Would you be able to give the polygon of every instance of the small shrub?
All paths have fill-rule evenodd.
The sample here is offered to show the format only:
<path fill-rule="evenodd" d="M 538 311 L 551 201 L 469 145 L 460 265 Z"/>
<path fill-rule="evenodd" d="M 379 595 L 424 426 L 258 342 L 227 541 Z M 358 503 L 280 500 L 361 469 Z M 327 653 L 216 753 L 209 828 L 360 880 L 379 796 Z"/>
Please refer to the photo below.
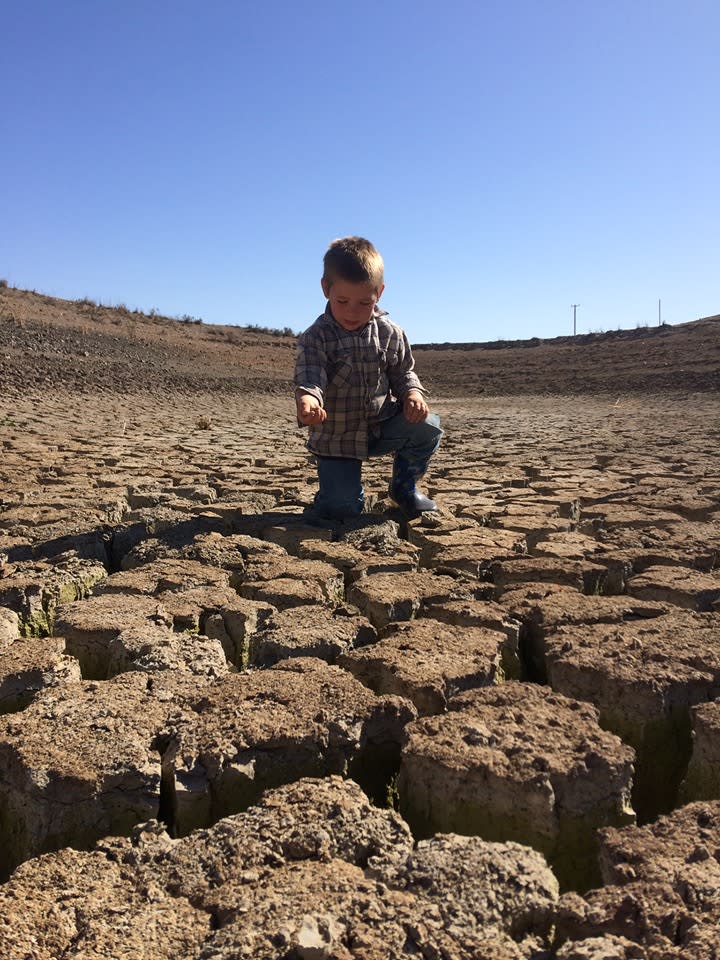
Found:
<path fill-rule="evenodd" d="M 2 278 L 1 280 L 0 278 L 0 288 L 1 288 L 5 289 L 9 287 L 9 283 L 7 279 Z"/>
<path fill-rule="evenodd" d="M 246 331 L 250 331 L 271 336 L 296 336 L 295 332 L 290 327 L 285 327 L 281 329 L 255 324 L 251 324 L 238 328 Z"/>
<path fill-rule="evenodd" d="M 206 416 L 202 416 L 197 419 L 196 425 L 197 429 L 205 430 L 210 429 L 211 423 L 210 419 Z"/>

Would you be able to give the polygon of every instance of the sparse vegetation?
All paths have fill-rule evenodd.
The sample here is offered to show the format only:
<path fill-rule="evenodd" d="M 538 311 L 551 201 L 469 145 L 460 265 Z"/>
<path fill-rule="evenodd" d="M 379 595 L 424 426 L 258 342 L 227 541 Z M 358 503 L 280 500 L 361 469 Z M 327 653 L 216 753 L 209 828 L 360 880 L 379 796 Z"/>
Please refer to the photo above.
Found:
<path fill-rule="evenodd" d="M 398 774 L 394 774 L 387 783 L 384 800 L 384 806 L 388 809 L 399 811 L 400 807 L 400 797 L 398 785 Z"/>
<path fill-rule="evenodd" d="M 202 318 L 188 313 L 173 316 L 164 314 L 155 306 L 146 311 L 138 307 L 131 309 L 124 301 L 116 304 L 105 303 L 87 296 L 72 301 L 75 305 L 90 314 L 90 319 L 103 323 L 109 323 L 116 326 L 122 324 L 122 317 L 144 318 L 163 324 L 179 323 L 200 326 L 207 322 Z M 220 339 L 225 339 L 230 343 L 243 343 L 229 331 L 277 337 L 297 338 L 298 333 L 288 326 L 277 328 L 259 324 L 219 324 L 217 332 L 211 329 L 209 333 Z M 9 280 L 0 279 L 0 289 L 10 287 Z M 44 297 L 44 301 L 51 305 L 55 302 L 55 298 Z M 44 296 L 35 289 L 26 291 L 38 296 Z"/>
<path fill-rule="evenodd" d="M 290 327 L 278 328 L 273 328 L 256 324 L 240 326 L 239 329 L 250 332 L 259 333 L 272 336 L 296 336 L 296 334 Z"/>

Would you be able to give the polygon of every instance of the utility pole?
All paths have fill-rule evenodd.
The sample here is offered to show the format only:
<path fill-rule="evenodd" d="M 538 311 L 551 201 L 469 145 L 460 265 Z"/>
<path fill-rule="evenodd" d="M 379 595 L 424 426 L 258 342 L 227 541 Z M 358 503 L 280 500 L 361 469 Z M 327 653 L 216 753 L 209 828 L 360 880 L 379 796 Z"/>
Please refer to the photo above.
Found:
<path fill-rule="evenodd" d="M 577 335 L 576 334 L 576 315 L 577 307 L 581 304 L 572 304 L 571 306 L 573 310 L 573 336 Z"/>
<path fill-rule="evenodd" d="M 661 326 L 661 299 L 658 299 L 658 326 Z"/>

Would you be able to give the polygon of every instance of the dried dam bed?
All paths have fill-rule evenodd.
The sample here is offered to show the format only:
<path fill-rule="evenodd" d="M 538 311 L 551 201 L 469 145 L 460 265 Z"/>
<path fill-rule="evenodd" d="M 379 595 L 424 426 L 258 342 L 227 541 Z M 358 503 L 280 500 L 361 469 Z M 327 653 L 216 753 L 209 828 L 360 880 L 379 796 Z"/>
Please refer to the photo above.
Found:
<path fill-rule="evenodd" d="M 720 944 L 720 472 L 717 394 L 436 398 L 447 434 L 425 485 L 442 509 L 407 525 L 386 499 L 388 460 L 370 463 L 366 473 L 369 512 L 356 523 L 332 530 L 307 526 L 301 512 L 314 493 L 314 474 L 287 398 L 236 392 L 89 394 L 55 387 L 17 392 L 0 412 L 0 902 L 3 960 L 74 958 L 361 960 L 402 957 L 534 960 L 710 960 Z"/>

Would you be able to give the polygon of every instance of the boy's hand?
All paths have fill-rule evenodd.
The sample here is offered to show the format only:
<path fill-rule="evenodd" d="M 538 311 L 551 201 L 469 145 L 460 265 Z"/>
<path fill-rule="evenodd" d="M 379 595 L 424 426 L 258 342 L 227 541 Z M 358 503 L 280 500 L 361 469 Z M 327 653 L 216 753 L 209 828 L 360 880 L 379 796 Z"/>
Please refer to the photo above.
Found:
<path fill-rule="evenodd" d="M 403 412 L 405 419 L 412 423 L 419 423 L 425 420 L 429 412 L 429 408 L 422 395 L 416 391 L 410 391 L 406 397 L 403 406 Z"/>
<path fill-rule="evenodd" d="M 320 405 L 319 401 L 312 395 L 306 394 L 297 398 L 297 414 L 299 422 L 306 426 L 322 424 L 327 418 L 327 412 Z"/>

